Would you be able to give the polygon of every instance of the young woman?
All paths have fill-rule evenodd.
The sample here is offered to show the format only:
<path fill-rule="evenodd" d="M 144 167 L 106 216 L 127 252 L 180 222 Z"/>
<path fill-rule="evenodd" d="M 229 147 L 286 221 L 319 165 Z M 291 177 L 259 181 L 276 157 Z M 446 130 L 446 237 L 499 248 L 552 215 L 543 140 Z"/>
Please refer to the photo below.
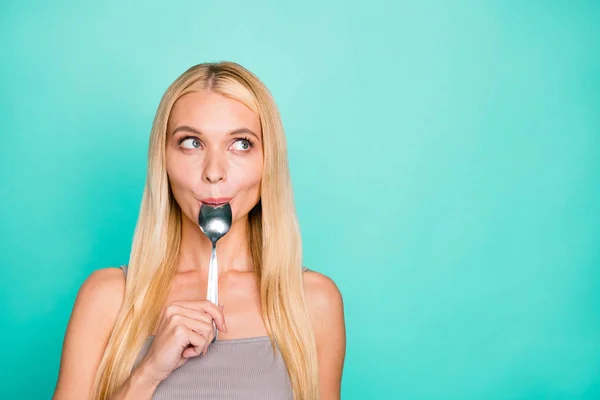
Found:
<path fill-rule="evenodd" d="M 156 113 L 150 138 L 147 177 L 128 266 L 95 270 L 80 287 L 66 332 L 54 400 L 109 399 L 339 399 L 346 343 L 342 297 L 335 283 L 325 275 L 302 267 L 301 238 L 293 200 L 284 132 L 277 108 L 266 86 L 253 74 L 235 62 L 203 63 L 188 69 L 166 90 Z M 228 233 L 217 242 L 219 307 L 206 300 L 211 241 L 201 232 L 197 221 L 201 204 L 230 203 L 234 220 Z M 219 333 L 215 342 L 214 320 Z"/>

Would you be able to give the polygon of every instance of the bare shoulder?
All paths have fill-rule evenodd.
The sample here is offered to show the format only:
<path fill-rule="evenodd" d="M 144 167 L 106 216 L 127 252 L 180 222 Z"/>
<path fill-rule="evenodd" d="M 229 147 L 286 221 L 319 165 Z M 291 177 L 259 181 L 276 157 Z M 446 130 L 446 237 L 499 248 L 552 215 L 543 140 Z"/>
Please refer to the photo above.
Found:
<path fill-rule="evenodd" d="M 304 279 L 304 292 L 316 340 L 319 372 L 320 398 L 339 399 L 341 391 L 341 381 L 346 349 L 346 335 L 344 309 L 342 294 L 337 285 L 330 277 L 313 270 L 308 270 L 303 273 Z"/>
<path fill-rule="evenodd" d="M 309 269 L 303 273 L 304 279 L 304 289 L 310 313 L 314 312 L 320 315 L 324 313 L 339 313 L 343 307 L 343 301 L 341 292 L 335 282 L 328 276 L 319 272 Z"/>
<path fill-rule="evenodd" d="M 116 314 L 120 309 L 124 295 L 125 285 L 125 274 L 121 268 L 111 267 L 97 269 L 91 273 L 82 284 L 78 292 L 74 308 L 91 307 L 101 315 L 105 315 Z"/>
<path fill-rule="evenodd" d="M 85 280 L 80 287 L 76 297 L 64 337 L 58 379 L 53 399 L 64 399 L 87 398 L 93 382 L 94 376 L 104 351 L 123 301 L 125 286 L 125 276 L 122 268 L 108 267 L 93 271 Z"/>
<path fill-rule="evenodd" d="M 93 322 L 97 328 L 110 325 L 111 330 L 123 301 L 125 288 L 125 275 L 122 269 L 113 267 L 109 267 L 96 270 L 91 273 L 82 284 L 77 294 L 68 328 L 77 327 L 82 322 Z"/>
<path fill-rule="evenodd" d="M 335 341 L 345 338 L 345 332 L 344 309 L 342 294 L 336 283 L 328 276 L 319 272 L 309 269 L 303 273 L 304 281 L 304 291 L 308 309 L 312 322 L 318 344 L 326 342 L 333 336 Z"/>

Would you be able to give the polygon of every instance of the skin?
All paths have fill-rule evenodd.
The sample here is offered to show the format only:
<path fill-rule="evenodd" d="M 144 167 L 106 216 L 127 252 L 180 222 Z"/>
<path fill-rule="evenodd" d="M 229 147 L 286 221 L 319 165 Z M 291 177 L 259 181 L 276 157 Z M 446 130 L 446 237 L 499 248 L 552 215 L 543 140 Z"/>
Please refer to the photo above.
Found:
<path fill-rule="evenodd" d="M 209 197 L 231 197 L 233 221 L 230 231 L 217 242 L 219 266 L 219 296 L 228 331 L 220 331 L 218 340 L 263 336 L 267 335 L 261 315 L 259 291 L 255 278 L 246 236 L 248 213 L 260 200 L 260 185 L 263 171 L 262 134 L 258 116 L 242 103 L 215 93 L 202 91 L 190 93 L 178 99 L 172 110 L 167 127 L 166 169 L 174 196 L 182 211 L 182 238 L 179 265 L 165 305 L 180 301 L 205 300 L 211 243 L 197 226 L 196 218 L 201 204 L 199 200 Z M 79 290 L 65 336 L 58 380 L 53 398 L 58 400 L 87 398 L 97 369 L 124 297 L 125 278 L 121 269 L 104 268 L 95 271 L 86 279 Z M 328 277 L 315 271 L 305 271 L 304 276 L 304 289 L 312 325 L 316 335 L 321 399 L 339 399 L 346 344 L 345 325 L 342 296 L 335 283 Z M 114 399 L 150 398 L 157 383 L 148 379 L 142 362 L 118 392 Z M 243 132 L 231 133 L 243 128 Z"/>

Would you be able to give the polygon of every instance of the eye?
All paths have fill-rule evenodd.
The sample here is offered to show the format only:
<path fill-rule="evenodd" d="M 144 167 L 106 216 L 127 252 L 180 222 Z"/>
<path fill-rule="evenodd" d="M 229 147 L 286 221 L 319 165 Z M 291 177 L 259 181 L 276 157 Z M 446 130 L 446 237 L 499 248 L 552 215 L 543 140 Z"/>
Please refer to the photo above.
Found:
<path fill-rule="evenodd" d="M 182 145 L 187 142 L 191 144 L 192 147 L 182 146 L 185 148 L 191 149 L 195 149 L 200 148 L 201 143 L 198 139 L 194 137 L 189 136 L 182 138 L 179 142 L 179 144 Z"/>
<path fill-rule="evenodd" d="M 241 138 L 236 140 L 235 144 L 237 144 L 241 143 L 237 150 L 246 152 L 250 150 L 254 145 L 254 143 L 248 138 Z"/>

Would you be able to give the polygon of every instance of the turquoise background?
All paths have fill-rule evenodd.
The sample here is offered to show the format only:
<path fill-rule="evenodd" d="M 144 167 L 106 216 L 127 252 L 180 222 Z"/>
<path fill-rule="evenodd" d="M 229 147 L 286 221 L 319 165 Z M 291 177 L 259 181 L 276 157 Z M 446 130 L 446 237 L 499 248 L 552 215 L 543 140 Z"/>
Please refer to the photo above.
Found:
<path fill-rule="evenodd" d="M 0 398 L 50 399 L 56 381 L 64 332 L 79 285 L 95 269 L 127 263 L 145 177 L 148 138 L 154 113 L 165 88 L 189 66 L 206 61 L 233 60 L 255 72 L 270 88 L 280 108 L 288 138 L 290 165 L 304 243 L 305 265 L 332 277 L 344 295 L 347 330 L 347 353 L 342 386 L 343 399 L 600 399 L 600 4 L 592 1 L 382 2 L 306 1 L 289 4 L 277 1 L 101 1 L 10 1 L 0 5 L 0 120 L 1 124 L 0 299 Z"/>

